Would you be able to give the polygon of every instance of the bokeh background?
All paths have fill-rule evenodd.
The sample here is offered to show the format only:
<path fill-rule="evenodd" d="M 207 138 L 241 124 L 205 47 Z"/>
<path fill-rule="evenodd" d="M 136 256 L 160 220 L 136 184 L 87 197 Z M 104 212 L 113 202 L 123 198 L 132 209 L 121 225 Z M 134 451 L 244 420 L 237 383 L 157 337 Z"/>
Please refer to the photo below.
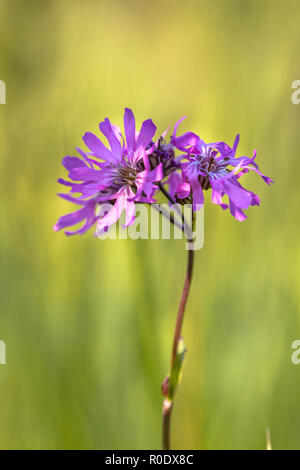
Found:
<path fill-rule="evenodd" d="M 81 136 L 88 130 L 97 132 L 98 123 L 107 116 L 121 126 L 124 106 L 132 107 L 139 122 L 151 116 L 161 132 L 184 114 L 188 117 L 181 130 L 193 129 L 208 141 L 223 140 L 232 143 L 237 132 L 241 134 L 240 154 L 249 155 L 257 147 L 260 168 L 277 182 L 270 188 L 254 175 L 245 176 L 245 184 L 261 196 L 261 207 L 248 209 L 248 220 L 241 224 L 207 200 L 205 211 L 205 247 L 196 254 L 195 276 L 183 331 L 188 348 L 182 384 L 177 396 L 172 425 L 173 449 L 265 449 L 265 429 L 270 426 L 273 449 L 300 449 L 300 366 L 291 364 L 291 343 L 300 337 L 299 288 L 299 189 L 300 107 L 291 103 L 291 81 L 299 79 L 300 5 L 298 1 L 251 0 L 180 1 L 0 0 L 0 77 L 7 85 L 7 105 L 0 105 L 1 201 L 0 234 L 1 260 L 0 338 L 7 344 L 7 365 L 0 365 L 0 449 L 160 449 L 161 403 L 160 385 L 168 368 L 175 317 L 184 275 L 186 251 L 181 241 L 101 241 L 88 234 L 70 239 L 51 229 L 58 217 L 74 208 L 57 197 L 57 178 L 66 175 L 60 164 L 61 157 L 74 154 L 75 146 L 82 145 Z"/>

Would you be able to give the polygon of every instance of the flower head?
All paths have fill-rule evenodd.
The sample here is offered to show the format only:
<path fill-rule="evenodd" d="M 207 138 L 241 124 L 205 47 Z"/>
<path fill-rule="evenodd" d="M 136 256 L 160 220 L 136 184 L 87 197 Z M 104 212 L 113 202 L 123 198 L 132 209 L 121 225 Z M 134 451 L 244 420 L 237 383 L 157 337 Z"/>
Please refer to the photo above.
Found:
<path fill-rule="evenodd" d="M 126 212 L 126 227 L 134 222 L 135 214 L 135 202 L 141 202 L 152 203 L 154 194 L 157 189 L 155 183 L 163 178 L 163 167 L 160 162 L 154 169 L 151 168 L 148 156 L 149 152 L 149 145 L 156 131 L 156 127 L 150 119 L 143 122 L 140 132 L 136 133 L 135 119 L 131 110 L 126 107 L 124 117 L 125 140 L 119 128 L 111 123 L 108 118 L 99 124 L 100 130 L 107 140 L 110 148 L 106 147 L 95 134 L 88 132 L 83 136 L 83 140 L 89 150 L 88 154 L 77 148 L 81 158 L 68 156 L 63 159 L 62 163 L 69 172 L 70 181 L 61 179 L 57 180 L 62 184 L 69 187 L 71 193 L 80 193 L 77 198 L 60 194 L 63 198 L 82 206 L 80 210 L 67 215 L 60 218 L 54 229 L 59 230 L 85 220 L 84 226 L 73 232 L 65 231 L 67 235 L 83 233 L 97 222 L 98 234 L 107 227 L 113 224 L 119 219 L 122 212 Z M 97 208 L 105 202 L 113 204 L 112 208 L 103 216 L 98 215 Z"/>
<path fill-rule="evenodd" d="M 175 157 L 175 145 L 171 142 L 167 143 L 165 139 L 167 132 L 166 130 L 159 139 L 155 143 L 151 142 L 148 147 L 149 151 L 149 155 L 148 156 L 150 163 L 151 168 L 156 168 L 161 163 L 163 168 L 164 177 L 177 170 L 180 168 L 180 157 Z"/>
<path fill-rule="evenodd" d="M 189 131 L 178 138 L 176 135 L 177 128 L 182 119 L 175 124 L 172 140 L 175 147 L 184 152 L 183 158 L 180 165 L 182 173 L 181 179 L 178 182 L 178 186 L 174 188 L 174 176 L 170 182 L 170 187 L 178 199 L 186 198 L 188 192 L 192 194 L 193 208 L 195 210 L 203 205 L 204 201 L 204 197 L 203 190 L 212 189 L 212 202 L 221 206 L 224 210 L 229 208 L 231 213 L 237 220 L 242 221 L 247 218 L 243 211 L 250 206 L 259 205 L 260 201 L 258 196 L 247 190 L 240 184 L 239 180 L 246 172 L 253 171 L 260 175 L 265 182 L 269 184 L 273 182 L 270 178 L 262 174 L 259 170 L 255 162 L 256 154 L 255 150 L 252 158 L 243 156 L 237 158 L 236 153 L 239 141 L 239 135 L 237 135 L 232 148 L 224 142 L 205 143 L 199 136 Z M 222 200 L 225 195 L 228 195 L 229 205 Z"/>

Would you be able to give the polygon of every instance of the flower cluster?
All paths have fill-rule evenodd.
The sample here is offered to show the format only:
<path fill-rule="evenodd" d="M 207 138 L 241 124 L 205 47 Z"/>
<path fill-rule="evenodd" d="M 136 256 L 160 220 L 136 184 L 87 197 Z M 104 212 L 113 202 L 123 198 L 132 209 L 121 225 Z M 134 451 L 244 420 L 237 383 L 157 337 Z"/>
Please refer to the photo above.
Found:
<path fill-rule="evenodd" d="M 212 202 L 221 206 L 222 209 L 230 209 L 231 214 L 240 222 L 247 218 L 243 211 L 250 206 L 259 205 L 259 197 L 241 186 L 239 180 L 246 172 L 253 171 L 260 175 L 266 183 L 270 184 L 272 180 L 261 173 L 255 161 L 256 151 L 252 158 L 242 156 L 236 158 L 239 136 L 235 139 L 232 148 L 224 142 L 205 143 L 199 136 L 190 131 L 178 137 L 177 128 L 183 118 L 177 122 L 169 142 L 166 141 L 166 132 L 154 142 L 153 138 L 157 128 L 150 119 L 143 122 L 140 131 L 136 131 L 135 119 L 131 110 L 126 108 L 124 115 L 124 138 L 119 128 L 111 123 L 108 118 L 99 124 L 100 131 L 108 141 L 109 148 L 93 133 L 87 132 L 82 138 L 89 151 L 77 150 L 81 157 L 67 156 L 61 162 L 68 172 L 69 180 L 59 179 L 59 183 L 70 188 L 70 194 L 58 194 L 63 198 L 80 206 L 78 210 L 69 214 L 62 216 L 54 227 L 56 231 L 82 223 L 81 227 L 73 231 L 65 230 L 66 235 L 81 234 L 97 223 L 98 234 L 116 222 L 124 210 L 126 214 L 125 227 L 133 223 L 135 218 L 135 203 L 155 203 L 154 194 L 159 192 L 163 185 L 167 185 L 169 190 L 169 199 L 183 204 L 192 202 L 194 210 L 198 210 L 204 203 L 203 190 L 212 189 Z M 99 209 L 105 203 L 113 204 L 111 209 L 103 215 Z M 224 195 L 229 197 L 227 203 L 223 199 Z"/>

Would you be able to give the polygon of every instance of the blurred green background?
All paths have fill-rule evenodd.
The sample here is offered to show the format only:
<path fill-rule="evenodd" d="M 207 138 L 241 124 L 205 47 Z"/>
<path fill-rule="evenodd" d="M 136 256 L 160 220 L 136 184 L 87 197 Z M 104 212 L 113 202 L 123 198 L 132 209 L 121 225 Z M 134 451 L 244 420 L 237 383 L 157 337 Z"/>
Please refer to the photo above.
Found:
<path fill-rule="evenodd" d="M 32 1 L 0 0 L 0 79 L 7 83 L 7 105 L 0 105 L 1 199 L 0 235 L 1 257 L 1 294 L 0 337 L 7 345 L 7 365 L 0 365 L 0 449 L 160 449 L 161 405 L 160 383 L 168 369 L 175 317 L 184 275 L 186 252 L 182 241 L 99 241 L 90 234 L 69 238 L 51 229 L 58 217 L 74 208 L 56 196 L 58 177 L 66 176 L 60 162 L 64 155 L 74 155 L 85 131 L 97 132 L 98 123 L 107 116 L 121 126 L 124 106 L 132 107 L 139 122 L 152 116 L 160 132 L 183 115 L 188 115 L 180 130 L 193 129 L 207 141 L 224 140 L 231 144 L 238 131 L 241 135 L 240 154 L 249 156 L 256 147 L 261 170 L 277 182 L 270 188 L 254 175 L 245 176 L 245 186 L 261 195 L 261 207 L 248 209 L 248 220 L 241 224 L 207 200 L 205 211 L 205 247 L 196 254 L 195 276 L 183 331 L 188 348 L 182 384 L 176 399 L 172 427 L 173 449 L 265 449 L 265 429 L 270 426 L 273 449 L 300 449 L 300 366 L 291 365 L 291 342 L 300 338 L 299 286 L 299 189 L 300 107 L 291 103 L 291 82 L 300 78 L 299 47 L 300 2 L 263 0 L 169 1 Z"/>

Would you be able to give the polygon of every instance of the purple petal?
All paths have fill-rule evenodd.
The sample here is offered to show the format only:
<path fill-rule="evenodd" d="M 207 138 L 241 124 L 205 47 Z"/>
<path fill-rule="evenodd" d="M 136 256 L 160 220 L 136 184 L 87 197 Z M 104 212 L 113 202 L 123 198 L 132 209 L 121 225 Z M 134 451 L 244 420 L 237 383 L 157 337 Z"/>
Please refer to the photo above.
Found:
<path fill-rule="evenodd" d="M 201 185 L 198 180 L 198 178 L 191 181 L 191 185 L 193 194 L 193 211 L 199 210 L 202 206 L 204 202 L 204 198 L 203 191 Z"/>
<path fill-rule="evenodd" d="M 240 138 L 239 134 L 238 134 L 235 139 L 232 149 L 227 143 L 223 142 L 217 142 L 209 144 L 209 146 L 216 148 L 223 157 L 227 157 L 234 158 L 239 142 Z"/>
<path fill-rule="evenodd" d="M 77 230 L 73 231 L 64 231 L 65 235 L 70 236 L 78 234 L 82 234 L 89 230 L 90 227 L 95 224 L 99 217 L 94 216 L 96 217 L 88 217 L 85 223 L 82 227 Z"/>
<path fill-rule="evenodd" d="M 142 125 L 136 144 L 136 148 L 138 148 L 141 146 L 146 147 L 151 141 L 157 129 L 150 118 L 142 123 Z"/>
<path fill-rule="evenodd" d="M 76 147 L 76 149 L 78 152 L 82 157 L 90 168 L 92 168 L 92 161 L 82 149 L 78 147 Z M 98 163 L 99 165 L 99 162 Z"/>
<path fill-rule="evenodd" d="M 100 219 L 97 225 L 97 232 L 99 233 L 101 232 L 107 227 L 114 224 L 120 217 L 121 214 L 125 207 L 126 203 L 126 196 L 124 188 L 123 188 L 117 193 L 116 197 L 116 201 L 114 205 L 107 214 L 102 217 L 100 217 Z"/>
<path fill-rule="evenodd" d="M 151 204 L 157 202 L 156 200 L 152 199 L 148 198 L 150 197 L 143 196 L 139 196 L 135 195 L 135 197 L 131 200 L 135 200 L 133 201 L 137 202 Z"/>
<path fill-rule="evenodd" d="M 81 193 L 85 197 L 89 197 L 99 192 L 99 190 L 104 189 L 102 184 L 98 182 L 95 183 L 93 182 L 75 183 L 64 180 L 60 178 L 57 182 L 66 186 L 71 187 L 71 193 Z"/>
<path fill-rule="evenodd" d="M 61 193 L 56 194 L 63 199 L 67 200 L 68 201 L 76 204 L 83 205 L 87 202 L 86 201 L 75 198 L 67 194 Z"/>
<path fill-rule="evenodd" d="M 126 206 L 126 222 L 127 223 L 123 224 L 123 228 L 124 228 L 130 225 L 134 222 L 135 218 L 135 206 L 134 202 L 128 202 Z"/>
<path fill-rule="evenodd" d="M 232 155 L 230 156 L 234 157 L 236 153 L 237 148 L 239 143 L 240 138 L 239 134 L 238 134 L 235 139 L 232 150 Z"/>
<path fill-rule="evenodd" d="M 107 139 L 110 145 L 112 152 L 117 158 L 119 160 L 121 159 L 123 152 L 122 153 L 122 148 L 120 142 L 116 136 L 114 131 L 108 118 L 107 117 L 104 121 L 99 124 L 100 131 L 102 132 Z"/>
<path fill-rule="evenodd" d="M 69 214 L 62 216 L 58 221 L 53 227 L 55 231 L 58 231 L 65 227 L 74 225 L 86 218 L 86 208 L 81 208 L 79 210 Z"/>
<path fill-rule="evenodd" d="M 235 218 L 237 220 L 241 222 L 248 218 L 247 217 L 241 209 L 235 206 L 235 205 L 230 199 L 229 203 L 230 207 L 230 211 L 231 213 Z"/>
<path fill-rule="evenodd" d="M 130 225 L 134 222 L 135 216 L 135 205 L 133 201 L 132 203 L 132 199 L 134 196 L 134 194 L 131 188 L 126 188 L 126 199 L 125 206 L 126 218 L 126 222 L 127 223 L 123 224 L 123 228 L 124 228 Z"/>
<path fill-rule="evenodd" d="M 185 149 L 186 151 L 188 147 L 196 146 L 199 142 L 200 138 L 195 134 L 192 132 L 188 132 L 179 137 L 176 136 L 178 126 L 185 118 L 185 116 L 178 121 L 176 123 L 174 127 L 172 138 L 171 140 L 174 145 L 180 150 L 184 151 Z"/>
<path fill-rule="evenodd" d="M 74 184 L 69 181 L 65 180 L 62 178 L 58 178 L 57 182 L 60 184 L 67 186 L 73 186 L 71 185 Z"/>
<path fill-rule="evenodd" d="M 135 133 L 135 119 L 132 110 L 128 108 L 125 108 L 124 119 L 124 126 L 126 139 L 128 150 L 134 151 L 135 149 L 136 144 Z"/>
<path fill-rule="evenodd" d="M 176 193 L 179 199 L 183 199 L 187 198 L 190 194 L 191 190 L 191 187 L 189 183 L 187 182 L 182 182 L 177 186 Z"/>
<path fill-rule="evenodd" d="M 74 168 L 74 169 L 70 171 L 69 176 L 72 180 L 77 181 L 96 181 L 100 179 L 101 177 L 101 170 L 91 169 L 86 167 L 84 168 Z"/>
<path fill-rule="evenodd" d="M 123 137 L 122 136 L 121 130 L 120 130 L 119 126 L 115 125 L 111 123 L 110 124 L 112 129 L 116 137 L 119 141 L 121 141 Z"/>
<path fill-rule="evenodd" d="M 265 175 L 259 170 L 257 166 L 253 161 L 254 157 L 248 163 L 246 160 L 247 157 L 241 157 L 242 159 L 237 166 L 231 173 L 237 172 L 236 171 L 236 169 L 240 169 L 241 168 L 243 172 L 247 172 L 245 170 L 253 171 L 255 172 L 269 185 L 274 182 L 272 179 Z M 240 178 L 242 172 L 238 173 Z M 249 165 L 254 165 L 253 167 Z M 235 159 L 238 160 L 240 159 Z M 244 164 L 247 163 L 249 164 Z"/>
<path fill-rule="evenodd" d="M 260 200 L 259 196 L 253 193 L 252 194 L 251 192 L 252 196 L 251 206 L 259 206 L 260 204 Z"/>
<path fill-rule="evenodd" d="M 221 187 L 223 191 L 227 194 L 229 198 L 237 207 L 242 209 L 246 209 L 251 205 L 252 197 L 251 193 L 246 190 L 241 186 L 239 187 L 232 183 L 231 181 L 227 180 L 223 180 L 222 184 L 221 182 Z"/>
<path fill-rule="evenodd" d="M 92 151 L 94 155 L 109 162 L 114 162 L 117 160 L 116 159 L 112 153 L 112 152 L 108 150 L 98 137 L 94 134 L 90 132 L 88 132 L 83 136 L 83 140 L 87 147 Z"/>
<path fill-rule="evenodd" d="M 182 176 L 175 172 L 173 172 L 169 177 L 167 182 L 169 186 L 169 192 L 173 199 L 174 199 L 175 195 L 177 195 L 179 199 L 184 199 L 189 196 L 191 191 L 191 187 L 189 183 L 182 180 Z"/>
<path fill-rule="evenodd" d="M 81 203 L 85 205 L 80 209 L 72 213 L 62 216 L 54 226 L 54 230 L 57 231 L 67 227 L 75 225 L 80 222 L 86 219 L 86 222 L 83 227 L 73 232 L 64 232 L 68 235 L 72 235 L 78 233 L 83 233 L 94 223 L 97 218 L 95 214 L 95 208 L 98 202 L 94 199 L 86 201 L 81 201 Z M 60 194 L 58 195 L 72 202 L 77 202 L 75 203 L 80 204 L 80 202 L 69 196 Z"/>
<path fill-rule="evenodd" d="M 188 132 L 173 140 L 174 145 L 179 149 L 179 150 L 184 151 L 188 150 L 188 148 L 197 147 L 199 140 L 199 136 L 191 132 Z"/>
<path fill-rule="evenodd" d="M 168 186 L 169 188 L 169 192 L 173 199 L 174 199 L 175 196 L 177 191 L 177 188 L 181 181 L 181 177 L 180 176 L 177 172 L 172 172 L 174 173 L 171 173 L 167 181 Z"/>
<path fill-rule="evenodd" d="M 251 206 L 258 206 L 260 205 L 260 201 L 259 196 L 254 193 L 250 191 L 247 191 L 247 192 L 251 197 Z M 230 181 L 239 188 L 243 191 L 245 191 L 245 188 L 239 183 L 238 178 L 241 172 L 239 174 L 234 177 L 232 177 Z M 249 170 L 244 170 L 247 171 Z"/>
<path fill-rule="evenodd" d="M 62 161 L 62 165 L 69 171 L 77 167 L 84 167 L 88 166 L 79 158 L 77 157 L 65 156 Z"/>
<path fill-rule="evenodd" d="M 212 188 L 212 202 L 215 204 L 220 205 L 220 207 L 224 210 L 228 209 L 228 205 L 224 203 L 223 204 L 222 197 L 222 193 L 220 190 L 213 187 Z"/>
<path fill-rule="evenodd" d="M 147 180 L 149 182 L 156 182 L 160 181 L 164 178 L 163 167 L 162 163 L 160 163 L 155 169 L 150 171 L 146 170 L 138 174 L 138 179 L 139 177 L 143 180 Z"/>
<path fill-rule="evenodd" d="M 155 182 L 160 181 L 164 178 L 163 169 L 163 165 L 159 164 L 154 170 L 150 171 L 146 170 L 142 172 L 138 173 L 136 180 L 137 190 L 136 194 L 133 193 L 132 200 L 140 200 L 140 197 L 144 192 L 148 198 L 149 203 L 153 202 L 152 198 L 154 194 L 158 187 L 152 183 Z"/>

